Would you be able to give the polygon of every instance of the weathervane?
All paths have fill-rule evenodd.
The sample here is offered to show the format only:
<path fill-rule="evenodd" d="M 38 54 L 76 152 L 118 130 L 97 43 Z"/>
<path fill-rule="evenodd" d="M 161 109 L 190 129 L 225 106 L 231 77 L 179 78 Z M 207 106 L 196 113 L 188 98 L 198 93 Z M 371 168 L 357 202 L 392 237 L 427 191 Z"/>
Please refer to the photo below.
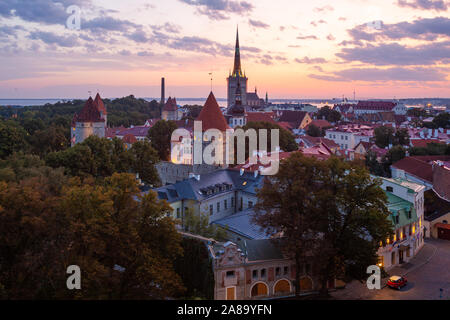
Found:
<path fill-rule="evenodd" d="M 208 74 L 210 75 L 211 87 L 211 91 L 212 93 L 213 83 L 213 72 L 212 71 Z"/>

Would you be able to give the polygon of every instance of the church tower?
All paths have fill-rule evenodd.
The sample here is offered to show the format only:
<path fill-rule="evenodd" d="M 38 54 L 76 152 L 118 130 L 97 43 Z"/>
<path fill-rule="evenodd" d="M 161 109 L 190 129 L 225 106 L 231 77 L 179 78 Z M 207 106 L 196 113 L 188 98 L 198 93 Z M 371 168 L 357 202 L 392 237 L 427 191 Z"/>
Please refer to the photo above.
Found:
<path fill-rule="evenodd" d="M 236 99 L 236 91 L 238 88 L 238 83 L 240 84 L 241 96 L 242 105 L 247 105 L 247 89 L 248 79 L 245 74 L 242 70 L 240 55 L 239 34 L 237 29 L 235 52 L 235 54 L 233 71 L 227 79 L 227 107 L 231 106 L 235 103 Z"/>

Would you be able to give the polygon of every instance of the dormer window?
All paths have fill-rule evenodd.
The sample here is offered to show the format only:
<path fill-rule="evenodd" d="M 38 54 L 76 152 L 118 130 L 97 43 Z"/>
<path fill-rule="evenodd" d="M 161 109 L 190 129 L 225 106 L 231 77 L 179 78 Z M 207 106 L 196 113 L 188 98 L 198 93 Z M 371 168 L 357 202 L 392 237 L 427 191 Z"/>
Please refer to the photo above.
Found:
<path fill-rule="evenodd" d="M 386 192 L 387 191 L 392 193 L 393 191 L 393 187 L 389 186 L 387 186 L 386 188 Z"/>

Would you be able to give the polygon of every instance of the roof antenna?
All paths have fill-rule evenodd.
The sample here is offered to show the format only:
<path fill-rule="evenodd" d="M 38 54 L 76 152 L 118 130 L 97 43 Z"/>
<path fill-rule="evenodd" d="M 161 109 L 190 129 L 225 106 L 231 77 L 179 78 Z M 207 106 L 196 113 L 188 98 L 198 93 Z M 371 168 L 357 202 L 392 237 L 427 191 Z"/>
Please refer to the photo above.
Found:
<path fill-rule="evenodd" d="M 92 92 L 90 91 L 88 91 L 89 97 L 91 97 L 92 96 Z"/>

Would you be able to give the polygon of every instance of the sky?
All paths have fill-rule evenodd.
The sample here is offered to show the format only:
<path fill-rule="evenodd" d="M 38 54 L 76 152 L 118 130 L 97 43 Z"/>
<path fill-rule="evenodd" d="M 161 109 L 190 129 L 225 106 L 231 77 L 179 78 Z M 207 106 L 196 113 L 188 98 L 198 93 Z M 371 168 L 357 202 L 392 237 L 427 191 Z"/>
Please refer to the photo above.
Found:
<path fill-rule="evenodd" d="M 98 91 L 104 97 L 114 98 L 132 94 L 138 97 L 160 97 L 160 78 L 166 77 L 166 96 L 189 98 L 203 98 L 209 94 L 211 83 L 216 97 L 226 98 L 226 78 L 233 66 L 234 46 L 237 26 L 239 26 L 242 65 L 249 80 L 249 91 L 257 90 L 262 98 L 267 91 L 271 99 L 282 98 L 292 99 L 352 97 L 355 90 L 357 99 L 381 98 L 450 97 L 450 0 L 168 0 L 0 0 L 0 99 L 67 98 L 84 98 Z M 80 9 L 79 29 L 75 28 L 77 19 L 72 19 Z M 72 5 L 79 9 L 67 12 Z"/>

